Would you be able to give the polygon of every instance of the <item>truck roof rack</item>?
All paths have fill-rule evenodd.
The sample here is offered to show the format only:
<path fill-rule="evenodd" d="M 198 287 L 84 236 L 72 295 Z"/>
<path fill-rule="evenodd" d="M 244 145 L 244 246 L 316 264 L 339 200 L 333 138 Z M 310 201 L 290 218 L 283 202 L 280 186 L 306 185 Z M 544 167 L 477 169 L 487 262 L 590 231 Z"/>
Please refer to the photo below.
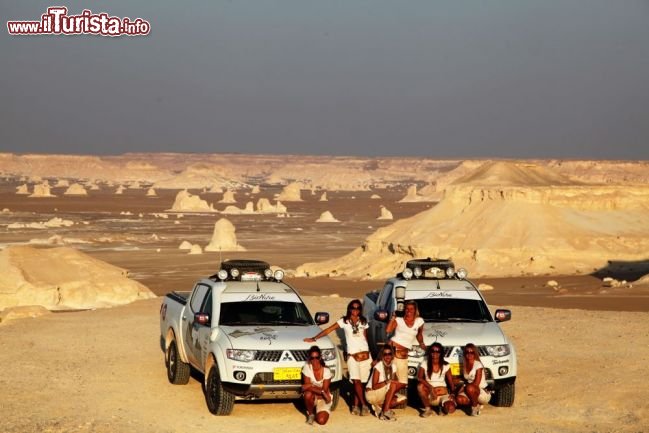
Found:
<path fill-rule="evenodd" d="M 281 281 L 284 277 L 284 272 L 280 269 L 272 271 L 270 266 L 267 262 L 259 260 L 253 260 L 237 259 L 235 260 L 228 260 L 221 263 L 219 271 L 215 274 L 208 278 L 215 281 L 221 280 L 222 281 L 228 280 L 241 281 L 257 281 L 268 280 Z"/>
<path fill-rule="evenodd" d="M 441 269 L 445 271 L 448 268 L 455 268 L 454 264 L 451 259 L 445 259 L 431 258 L 429 257 L 425 259 L 415 259 L 411 260 L 406 263 L 406 267 L 413 270 L 418 266 L 423 272 L 431 268 L 436 267 Z"/>
<path fill-rule="evenodd" d="M 414 259 L 407 262 L 403 272 L 397 274 L 397 277 L 408 280 L 414 276 L 414 278 L 429 279 L 451 278 L 455 276 L 455 266 L 451 259 L 441 259 L 428 257 L 423 259 Z"/>

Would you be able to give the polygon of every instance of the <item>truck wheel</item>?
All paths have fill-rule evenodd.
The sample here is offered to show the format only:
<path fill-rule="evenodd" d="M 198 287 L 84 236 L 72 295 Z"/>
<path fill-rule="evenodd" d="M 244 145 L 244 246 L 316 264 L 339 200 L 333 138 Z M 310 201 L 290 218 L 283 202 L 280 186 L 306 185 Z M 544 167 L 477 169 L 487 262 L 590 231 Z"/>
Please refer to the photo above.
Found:
<path fill-rule="evenodd" d="M 331 392 L 332 396 L 331 412 L 332 410 L 333 412 L 336 408 L 338 404 L 340 397 L 340 389 L 338 388 Z"/>
<path fill-rule="evenodd" d="M 510 407 L 513 405 L 515 396 L 515 383 L 507 383 L 500 387 L 501 388 L 496 389 L 492 397 L 492 404 L 495 406 L 506 407 Z"/>
<path fill-rule="evenodd" d="M 234 405 L 235 395 L 225 390 L 223 386 L 216 366 L 212 366 L 208 375 L 205 393 L 206 393 L 206 400 L 209 411 L 215 415 L 228 415 L 232 412 Z"/>
<path fill-rule="evenodd" d="M 165 361 L 169 383 L 176 384 L 186 384 L 189 382 L 190 372 L 190 367 L 188 363 L 183 362 L 180 358 L 175 340 L 173 340 L 170 344 L 166 352 Z"/>

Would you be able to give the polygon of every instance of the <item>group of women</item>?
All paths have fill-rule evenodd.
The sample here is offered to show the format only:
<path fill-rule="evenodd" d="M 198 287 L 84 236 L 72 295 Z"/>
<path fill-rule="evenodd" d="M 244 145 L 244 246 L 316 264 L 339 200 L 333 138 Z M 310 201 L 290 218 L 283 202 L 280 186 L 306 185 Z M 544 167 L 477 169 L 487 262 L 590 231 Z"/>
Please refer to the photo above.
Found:
<path fill-rule="evenodd" d="M 393 333 L 391 340 L 379 353 L 379 359 L 373 360 L 370 354 L 367 338 L 368 322 L 361 314 L 362 304 L 357 298 L 348 304 L 345 316 L 312 338 L 306 338 L 305 342 L 312 342 L 338 329 L 342 329 L 345 335 L 348 373 L 354 389 L 354 398 L 352 414 L 362 416 L 368 414 L 371 407 L 380 420 L 392 421 L 397 420 L 393 408 L 405 402 L 407 397 L 399 391 L 408 386 L 408 351 L 417 342 L 426 352 L 426 357 L 419 367 L 417 390 L 425 409 L 419 416 L 427 417 L 434 413 L 433 406 L 438 408 L 440 414 L 453 413 L 458 405 L 470 407 L 470 414 L 474 416 L 480 414 L 480 408 L 489 401 L 490 395 L 486 389 L 487 385 L 483 367 L 476 346 L 468 343 L 463 350 L 462 372 L 464 384 L 456 386 L 449 365 L 444 359 L 444 347 L 437 342 L 426 348 L 423 339 L 423 319 L 419 316 L 416 301 L 406 301 L 403 318 L 393 315 L 386 328 L 387 333 Z M 331 372 L 322 360 L 320 348 L 316 344 L 308 350 L 308 360 L 302 371 L 303 381 L 302 391 L 307 413 L 307 424 L 325 424 L 329 417 L 332 400 L 330 389 Z"/>

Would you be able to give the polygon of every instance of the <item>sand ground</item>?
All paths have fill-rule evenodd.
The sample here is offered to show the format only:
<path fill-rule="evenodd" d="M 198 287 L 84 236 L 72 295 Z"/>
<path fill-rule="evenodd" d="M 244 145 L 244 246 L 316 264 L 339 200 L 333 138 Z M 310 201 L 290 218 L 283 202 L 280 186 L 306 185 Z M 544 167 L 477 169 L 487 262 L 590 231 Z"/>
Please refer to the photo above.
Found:
<path fill-rule="evenodd" d="M 360 433 L 389 428 L 392 432 L 437 429 L 441 431 L 524 432 L 646 432 L 649 428 L 649 389 L 644 385 L 645 366 L 649 364 L 649 313 L 592 311 L 523 307 L 513 308 L 513 320 L 502 325 L 517 347 L 519 372 L 514 406 L 510 408 L 487 407 L 480 417 L 474 418 L 460 412 L 444 417 L 419 418 L 415 406 L 399 410 L 397 422 L 386 424 L 373 417 L 353 417 L 343 402 L 333 414 L 329 424 L 323 427 L 307 427 L 298 406 L 290 402 L 237 402 L 231 416 L 214 418 L 207 410 L 198 375 L 185 386 L 175 386 L 168 383 L 159 342 L 159 298 L 110 309 L 68 313 L 57 313 L 38 318 L 12 321 L 0 327 L 0 421 L 0 432 L 149 432 L 226 431 L 233 433 L 256 431 L 283 432 L 320 430 L 335 431 L 352 428 Z M 311 311 L 327 309 L 335 318 L 342 313 L 348 298 L 306 296 Z"/>

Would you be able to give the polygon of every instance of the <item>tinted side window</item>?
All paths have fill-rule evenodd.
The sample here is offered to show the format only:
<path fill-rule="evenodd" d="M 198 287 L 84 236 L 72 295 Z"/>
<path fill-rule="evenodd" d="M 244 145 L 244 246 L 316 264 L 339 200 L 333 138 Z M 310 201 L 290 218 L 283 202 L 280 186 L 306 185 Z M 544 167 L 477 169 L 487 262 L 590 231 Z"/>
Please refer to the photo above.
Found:
<path fill-rule="evenodd" d="M 377 303 L 379 308 L 383 308 L 383 309 L 389 306 L 390 298 L 391 300 L 392 294 L 393 284 L 391 283 L 387 283 L 382 290 L 379 298 Z"/>
<path fill-rule="evenodd" d="M 203 312 L 211 316 L 212 312 L 212 292 L 210 289 L 201 308 L 201 312 Z"/>
<path fill-rule="evenodd" d="M 200 312 L 200 309 L 203 304 L 205 297 L 209 290 L 209 287 L 205 285 L 200 284 L 196 286 L 196 287 L 193 293 L 190 305 L 191 309 L 193 313 Z"/>

